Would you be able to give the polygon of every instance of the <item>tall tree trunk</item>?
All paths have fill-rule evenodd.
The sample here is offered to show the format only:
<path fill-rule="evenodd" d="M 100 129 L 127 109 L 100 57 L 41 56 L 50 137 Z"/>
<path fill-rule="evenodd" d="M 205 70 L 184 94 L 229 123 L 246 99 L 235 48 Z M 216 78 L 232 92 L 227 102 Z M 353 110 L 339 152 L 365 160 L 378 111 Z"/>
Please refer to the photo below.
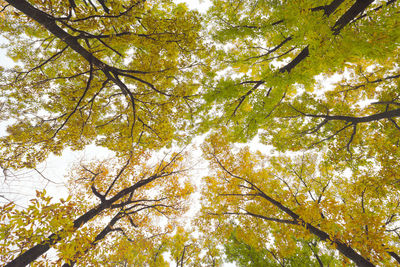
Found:
<path fill-rule="evenodd" d="M 362 267 L 374 267 L 375 265 L 358 253 L 351 247 L 345 244 L 338 240 L 332 239 L 330 238 L 329 234 L 308 223 L 306 223 L 301 219 L 299 215 L 294 212 L 289 208 L 283 205 L 283 204 L 262 192 L 259 188 L 260 196 L 275 206 L 295 220 L 299 222 L 299 224 L 305 227 L 308 231 L 321 239 L 321 240 L 331 242 L 335 244 L 338 251 L 346 257 L 351 260 L 359 266 Z"/>
<path fill-rule="evenodd" d="M 361 14 L 374 0 L 357 0 L 345 13 L 338 19 L 332 29 L 333 33 L 336 35 L 348 24 L 354 19 L 355 19 L 357 15 Z"/>
<path fill-rule="evenodd" d="M 113 204 L 122 198 L 132 193 L 137 189 L 150 183 L 158 178 L 164 177 L 170 174 L 155 174 L 146 179 L 140 181 L 131 186 L 120 191 L 108 200 L 104 201 L 81 216 L 74 221 L 74 230 L 76 230 L 80 227 L 105 210 L 111 208 Z M 55 244 L 61 240 L 62 234 L 67 232 L 67 230 L 63 229 L 58 232 L 51 234 L 47 239 L 28 250 L 22 253 L 9 263 L 4 266 L 7 267 L 19 267 L 28 265 L 49 250 L 51 246 Z"/>
<path fill-rule="evenodd" d="M 358 15 L 364 11 L 374 0 L 357 0 L 355 4 L 348 9 L 336 22 L 332 28 L 332 32 L 336 35 Z M 309 50 L 307 46 L 289 63 L 283 67 L 278 70 L 283 74 L 286 70 L 289 74 L 290 71 L 307 57 L 309 56 Z M 340 5 L 344 0 L 334 0 L 331 4 L 327 6 L 317 7 L 310 10 L 316 11 L 321 9 L 325 10 L 324 14 L 327 16 L 331 15 Z"/>

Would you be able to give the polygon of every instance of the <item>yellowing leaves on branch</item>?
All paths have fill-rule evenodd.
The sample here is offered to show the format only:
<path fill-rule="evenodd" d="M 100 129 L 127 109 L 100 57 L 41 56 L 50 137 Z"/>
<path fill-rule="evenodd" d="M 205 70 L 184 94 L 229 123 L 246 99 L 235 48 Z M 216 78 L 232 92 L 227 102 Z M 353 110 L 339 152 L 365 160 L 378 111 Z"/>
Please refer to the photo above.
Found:
<path fill-rule="evenodd" d="M 400 198 L 397 182 L 385 180 L 383 172 L 374 170 L 373 166 L 348 173 L 342 168 L 331 167 L 329 161 L 314 152 L 305 152 L 298 156 L 266 156 L 259 153 L 252 152 L 247 148 L 235 149 L 228 144 L 225 136 L 215 135 L 203 146 L 205 156 L 211 160 L 212 176 L 206 178 L 207 186 L 204 190 L 204 214 L 213 215 L 219 222 L 218 236 L 227 239 L 231 238 L 232 224 L 236 227 L 237 238 L 260 250 L 274 248 L 283 257 L 289 258 L 293 256 L 301 240 L 311 243 L 318 239 L 318 247 L 323 250 L 335 249 L 347 258 L 360 266 L 374 266 L 373 264 L 382 263 L 386 266 L 393 264 L 393 260 L 397 260 L 398 242 L 397 230 L 398 220 L 397 215 Z"/>
<path fill-rule="evenodd" d="M 197 107 L 196 93 L 198 86 L 196 82 L 202 70 L 200 54 L 203 50 L 199 33 L 201 20 L 196 12 L 188 10 L 186 6 L 174 4 L 170 1 L 107 1 L 108 8 L 102 12 L 99 3 L 89 4 L 85 1 L 56 2 L 50 1 L 11 1 L 2 3 L 4 8 L 1 26 L 2 36 L 8 40 L 8 53 L 17 63 L 16 68 L 3 70 L 1 74 L 1 86 L 3 101 L 2 119 L 12 121 L 8 129 L 9 135 L 2 138 L 2 166 L 32 166 L 46 158 L 50 152 L 60 155 L 64 148 L 81 149 L 86 145 L 92 143 L 123 153 L 129 151 L 136 143 L 151 148 L 159 148 L 168 144 L 173 140 L 183 140 L 187 137 L 191 114 Z"/>
<path fill-rule="evenodd" d="M 0 139 L 0 167 L 4 169 L 33 168 L 53 154 L 62 156 L 64 149 L 82 150 L 92 143 L 115 152 L 113 159 L 80 164 L 69 173 L 70 198 L 57 202 L 41 190 L 25 209 L 9 202 L 0 209 L 1 259 L 6 266 L 24 266 L 28 264 L 74 266 L 170 266 L 222 266 L 226 261 L 242 266 L 393 266 L 400 263 L 399 230 L 400 182 L 400 57 L 400 2 L 396 0 L 250 1 L 213 0 L 205 15 L 169 0 L 72 0 L 66 1 L 0 0 L 0 33 L 9 57 L 15 61 L 14 66 L 0 67 L 0 118 L 7 131 Z M 202 146 L 206 169 L 188 164 L 186 158 L 193 149 L 169 155 L 152 165 L 156 153 L 188 144 L 204 134 L 208 135 Z M 266 151 L 256 152 L 252 146 L 241 144 L 254 140 Z M 201 209 L 191 218 L 183 217 L 188 207 Z M 200 204 L 193 196 L 195 184 L 200 184 Z M 46 252 L 56 248 L 58 259 Z"/>
<path fill-rule="evenodd" d="M 166 235 L 172 234 L 180 216 L 188 209 L 188 202 L 194 186 L 187 182 L 187 160 L 184 154 L 178 153 L 166 157 L 152 166 L 145 162 L 149 160 L 146 151 L 140 150 L 128 157 L 111 159 L 106 162 L 94 162 L 88 165 L 82 164 L 71 173 L 70 189 L 70 197 L 60 203 L 51 204 L 51 198 L 46 196 L 45 192 L 38 192 L 37 198 L 32 200 L 32 204 L 25 210 L 18 210 L 8 204 L 1 209 L 1 215 L 8 223 L 1 224 L 0 233 L 4 238 L 1 244 L 2 252 L 2 261 L 9 262 L 7 266 L 22 266 L 30 263 L 37 259 L 34 264 L 65 264 L 62 266 L 71 266 L 76 264 L 87 266 L 94 264 L 109 264 L 109 260 L 125 262 L 134 265 L 141 265 L 154 261 L 153 267 L 164 262 L 163 254 L 153 259 L 149 255 L 156 257 L 156 248 L 161 245 Z M 56 248 L 58 259 L 47 259 L 42 255 L 52 247 Z M 112 249 L 119 246 L 124 249 L 125 253 Z M 136 255 L 140 245 L 141 256 Z"/>

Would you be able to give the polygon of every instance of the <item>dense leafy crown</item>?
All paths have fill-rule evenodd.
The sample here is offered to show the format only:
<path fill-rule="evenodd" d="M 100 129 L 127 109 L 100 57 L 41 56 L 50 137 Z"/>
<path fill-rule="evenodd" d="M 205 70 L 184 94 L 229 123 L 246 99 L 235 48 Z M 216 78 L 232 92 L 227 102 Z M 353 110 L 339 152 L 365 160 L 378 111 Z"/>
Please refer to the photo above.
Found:
<path fill-rule="evenodd" d="M 18 64 L 12 69 L 2 71 L 1 82 L 3 105 L 2 119 L 12 122 L 8 129 L 9 135 L 1 139 L 4 165 L 18 166 L 25 165 L 31 166 L 43 160 L 51 152 L 59 155 L 66 146 L 79 150 L 91 142 L 119 152 L 128 152 L 136 142 L 145 147 L 159 148 L 170 143 L 172 139 L 184 138 L 190 124 L 190 112 L 197 106 L 193 95 L 197 92 L 196 78 L 201 71 L 197 66 L 200 62 L 195 52 L 201 50 L 198 32 L 201 24 L 197 12 L 189 11 L 185 5 L 175 5 L 169 1 L 108 1 L 106 6 L 113 7 L 106 12 L 96 5 L 85 4 L 77 0 L 73 8 L 65 2 L 43 1 L 30 1 L 32 3 L 14 2 L 28 12 L 28 17 L 9 6 L 5 9 L 1 18 L 2 36 L 8 39 L 9 56 Z"/>
<path fill-rule="evenodd" d="M 234 136 L 243 141 L 254 136 L 261 129 L 264 134 L 264 141 L 273 144 L 281 150 L 307 148 L 332 135 L 349 121 L 332 119 L 329 123 L 317 126 L 324 119 L 323 115 L 343 115 L 360 117 L 383 112 L 387 104 L 396 99 L 397 94 L 392 91 L 397 89 L 399 44 L 398 20 L 392 15 L 398 8 L 398 3 L 394 0 L 387 3 L 380 1 L 280 1 L 215 1 L 209 13 L 209 21 L 218 50 L 215 70 L 224 73 L 207 82 L 209 89 L 204 99 L 214 107 L 213 113 L 207 115 L 211 122 L 228 124 Z M 324 81 L 336 73 L 345 73 L 343 81 L 334 86 L 328 86 Z M 321 138 L 306 134 L 315 130 Z M 395 109 L 397 104 L 392 104 L 388 109 Z M 351 131 L 348 127 L 340 136 Z M 371 101 L 381 103 L 371 105 Z M 376 90 L 382 87 L 386 90 Z"/>
<path fill-rule="evenodd" d="M 166 266 L 173 261 L 179 266 L 217 266 L 228 260 L 241 266 L 391 266 L 400 262 L 399 231 L 400 123 L 400 56 L 400 2 L 395 0 L 253 1 L 213 0 L 210 8 L 204 16 L 170 0 L 86 0 L 52 1 L 0 0 L 0 27 L 10 57 L 15 60 L 15 67 L 0 70 L 1 120 L 8 125 L 7 134 L 0 138 L 0 167 L 5 168 L 33 167 L 47 158 L 50 153 L 61 154 L 67 146 L 78 151 L 92 142 L 116 152 L 113 160 L 77 166 L 70 175 L 70 198 L 54 203 L 44 192 L 39 192 L 28 208 L 23 210 L 9 203 L 0 209 L 1 261 L 16 266 L 33 263 L 41 264 L 135 266 Z M 190 228 L 180 220 L 193 200 L 194 185 L 188 180 L 190 165 L 184 152 L 175 153 L 151 165 L 155 150 L 189 142 L 191 138 L 204 133 L 209 135 L 201 147 L 208 166 L 208 174 L 201 182 L 201 208 Z M 262 153 L 237 142 L 247 142 L 255 137 L 265 149 Z M 44 257 L 50 248 L 56 248 L 58 259 Z"/>

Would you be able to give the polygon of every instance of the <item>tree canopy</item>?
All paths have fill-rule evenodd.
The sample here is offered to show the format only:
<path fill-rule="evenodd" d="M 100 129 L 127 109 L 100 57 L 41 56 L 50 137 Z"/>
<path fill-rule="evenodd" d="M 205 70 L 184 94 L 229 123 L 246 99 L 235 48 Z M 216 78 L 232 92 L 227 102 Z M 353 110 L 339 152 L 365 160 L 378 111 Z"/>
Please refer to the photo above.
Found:
<path fill-rule="evenodd" d="M 16 65 L 0 67 L 1 121 L 7 125 L 7 133 L 0 137 L 0 167 L 4 169 L 34 168 L 52 154 L 61 156 L 65 149 L 82 150 L 90 144 L 105 147 L 114 153 L 111 159 L 78 164 L 68 175 L 69 198 L 59 200 L 40 189 L 28 207 L 21 208 L 10 202 L 0 208 L 0 261 L 8 266 L 42 265 L 83 266 L 169 266 L 172 262 L 179 266 L 221 266 L 225 262 L 233 262 L 238 266 L 391 266 L 400 263 L 399 230 L 400 182 L 400 100 L 400 37 L 399 2 L 395 0 L 253 1 L 213 0 L 205 15 L 169 0 L 72 0 L 66 1 L 0 0 L 0 35 L 7 40 L 4 46 Z M 201 149 L 208 171 L 200 173 L 190 157 L 192 139 L 207 135 Z M 162 158 L 154 159 L 166 150 L 175 151 Z M 196 214 L 187 214 L 188 207 L 198 208 Z M 249 143 L 256 140 L 259 151 Z"/>
<path fill-rule="evenodd" d="M 32 166 L 46 158 L 49 153 L 61 154 L 64 148 L 81 149 L 86 145 L 94 142 L 99 145 L 121 153 L 129 152 L 137 142 L 143 147 L 158 148 L 170 144 L 171 140 L 184 139 L 187 133 L 191 115 L 197 104 L 194 98 L 198 86 L 195 81 L 201 72 L 200 59 L 197 55 L 202 49 L 199 35 L 200 19 L 195 11 L 190 11 L 183 5 L 174 5 L 169 1 L 108 1 L 107 5 L 113 8 L 102 11 L 95 4 L 89 5 L 82 2 L 59 3 L 48 2 L 8 1 L 14 8 L 7 6 L 3 11 L 1 26 L 2 36 L 9 40 L 9 56 L 18 62 L 17 67 L 2 72 L 2 97 L 6 99 L 3 104 L 2 120 L 13 121 L 8 130 L 10 134 L 2 139 L 2 166 Z"/>

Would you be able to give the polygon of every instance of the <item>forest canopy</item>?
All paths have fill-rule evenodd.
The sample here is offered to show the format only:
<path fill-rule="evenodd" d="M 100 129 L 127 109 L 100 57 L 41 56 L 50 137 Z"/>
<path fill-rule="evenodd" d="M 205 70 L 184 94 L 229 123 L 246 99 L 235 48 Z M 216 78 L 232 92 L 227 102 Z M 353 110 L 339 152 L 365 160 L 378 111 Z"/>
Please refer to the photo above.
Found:
<path fill-rule="evenodd" d="M 113 152 L 111 159 L 78 162 L 67 175 L 68 199 L 60 199 L 45 190 L 37 190 L 36 195 L 25 208 L 11 200 L 4 202 L 0 209 L 0 262 L 6 266 L 171 266 L 221 266 L 229 262 L 239 266 L 391 266 L 400 263 L 400 148 L 400 52 L 400 4 L 397 0 L 257 1 L 212 0 L 206 14 L 189 9 L 187 5 L 169 0 L 74 0 L 65 1 L 0 0 L 0 37 L 5 40 L 4 47 L 15 66 L 0 66 L 1 122 L 7 125 L 7 133 L 0 137 L 0 165 L 6 177 L 7 170 L 34 170 L 52 155 L 62 156 L 66 149 L 81 151 L 91 144 Z M 198 165 L 208 166 L 197 172 Z"/>

